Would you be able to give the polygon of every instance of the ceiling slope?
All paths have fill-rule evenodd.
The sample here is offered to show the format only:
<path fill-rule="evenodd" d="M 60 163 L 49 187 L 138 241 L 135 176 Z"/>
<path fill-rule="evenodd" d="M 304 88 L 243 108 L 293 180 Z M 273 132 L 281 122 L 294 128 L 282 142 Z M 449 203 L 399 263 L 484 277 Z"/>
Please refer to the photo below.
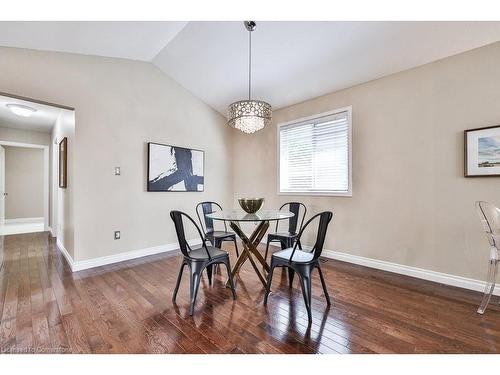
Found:
<path fill-rule="evenodd" d="M 70 21 L 64 22 L 16 22 L 0 22 L 0 45 L 3 46 L 52 51 L 121 58 L 144 61 L 150 61 L 179 33 L 188 22 L 143 22 L 136 21 L 124 22 L 120 21 L 112 22 L 85 21 L 77 22 Z"/>
<path fill-rule="evenodd" d="M 431 62 L 500 40 L 500 22 L 258 22 L 257 29 L 253 34 L 253 97 L 269 102 L 275 108 L 280 108 L 348 87 Z M 233 101 L 247 98 L 247 81 L 248 35 L 241 22 L 190 22 L 153 60 L 154 64 L 212 107 L 224 114 L 228 105 Z"/>
<path fill-rule="evenodd" d="M 257 23 L 257 29 L 253 34 L 253 97 L 269 102 L 276 109 L 431 62 L 500 40 L 500 22 L 289 22 L 270 21 Z M 199 98 L 224 115 L 227 107 L 233 101 L 246 98 L 248 77 L 248 34 L 241 22 L 135 22 L 0 22 L 0 46 L 4 46 L 122 58 L 151 62 Z"/>

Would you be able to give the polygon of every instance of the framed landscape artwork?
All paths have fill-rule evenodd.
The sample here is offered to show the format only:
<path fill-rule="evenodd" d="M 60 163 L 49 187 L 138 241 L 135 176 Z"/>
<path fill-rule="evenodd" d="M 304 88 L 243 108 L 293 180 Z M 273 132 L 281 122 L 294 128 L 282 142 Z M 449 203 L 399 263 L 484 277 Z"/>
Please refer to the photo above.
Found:
<path fill-rule="evenodd" d="M 184 192 L 199 192 L 204 191 L 204 151 L 149 142 L 148 145 L 148 166 L 147 189 L 150 192 L 165 192 L 169 191 Z"/>
<path fill-rule="evenodd" d="M 464 177 L 500 176 L 500 126 L 489 127 L 465 130 L 464 135 L 465 155 L 464 168 Z"/>
<path fill-rule="evenodd" d="M 59 187 L 62 188 L 67 188 L 67 139 L 65 136 L 59 144 Z"/>

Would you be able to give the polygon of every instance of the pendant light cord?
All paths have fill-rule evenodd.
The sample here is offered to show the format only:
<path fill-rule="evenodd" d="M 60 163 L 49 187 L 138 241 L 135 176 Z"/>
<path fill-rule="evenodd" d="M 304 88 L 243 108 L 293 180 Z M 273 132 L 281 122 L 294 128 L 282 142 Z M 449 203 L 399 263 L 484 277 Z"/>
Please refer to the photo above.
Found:
<path fill-rule="evenodd" d="M 248 100 L 251 100 L 251 68 L 252 60 L 251 53 L 252 45 L 251 43 L 252 39 L 251 34 L 252 36 L 252 31 L 249 31 L 249 76 L 248 95 Z"/>

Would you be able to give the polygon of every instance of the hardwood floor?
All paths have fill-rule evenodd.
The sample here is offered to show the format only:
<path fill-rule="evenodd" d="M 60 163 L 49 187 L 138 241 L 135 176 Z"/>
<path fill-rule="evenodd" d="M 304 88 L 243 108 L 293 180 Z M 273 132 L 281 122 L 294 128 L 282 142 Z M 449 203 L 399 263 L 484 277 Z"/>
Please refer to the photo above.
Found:
<path fill-rule="evenodd" d="M 4 242 L 4 264 L 0 271 L 0 353 L 318 353 L 500 353 L 500 310 L 495 297 L 483 317 L 475 313 L 481 294 L 332 260 L 325 261 L 322 265 L 332 300 L 331 309 L 326 308 L 318 275 L 313 275 L 313 323 L 309 328 L 298 281 L 289 289 L 284 272 L 277 271 L 267 309 L 262 304 L 264 289 L 249 264 L 245 264 L 237 283 L 238 300 L 232 301 L 229 289 L 224 288 L 225 272 L 219 271 L 215 276 L 214 286 L 209 287 L 206 275 L 202 281 L 194 316 L 188 316 L 188 277 L 183 278 L 176 305 L 170 301 L 181 258 L 175 254 L 162 254 L 72 274 L 64 259 L 46 232 L 0 237 Z M 234 256 L 234 249 L 228 243 L 226 247 Z"/>

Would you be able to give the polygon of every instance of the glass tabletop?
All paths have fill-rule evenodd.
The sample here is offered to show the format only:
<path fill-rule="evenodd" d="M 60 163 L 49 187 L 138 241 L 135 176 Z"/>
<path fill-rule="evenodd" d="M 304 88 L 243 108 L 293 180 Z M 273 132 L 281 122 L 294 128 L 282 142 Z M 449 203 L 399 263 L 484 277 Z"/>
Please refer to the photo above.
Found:
<path fill-rule="evenodd" d="M 278 220 L 287 219 L 294 216 L 294 213 L 286 211 L 272 210 L 261 210 L 256 213 L 250 214 L 245 212 L 241 210 L 224 210 L 222 211 L 217 211 L 206 215 L 206 217 L 216 220 L 231 221 L 245 221 L 249 222 L 268 221 L 274 221 Z"/>

